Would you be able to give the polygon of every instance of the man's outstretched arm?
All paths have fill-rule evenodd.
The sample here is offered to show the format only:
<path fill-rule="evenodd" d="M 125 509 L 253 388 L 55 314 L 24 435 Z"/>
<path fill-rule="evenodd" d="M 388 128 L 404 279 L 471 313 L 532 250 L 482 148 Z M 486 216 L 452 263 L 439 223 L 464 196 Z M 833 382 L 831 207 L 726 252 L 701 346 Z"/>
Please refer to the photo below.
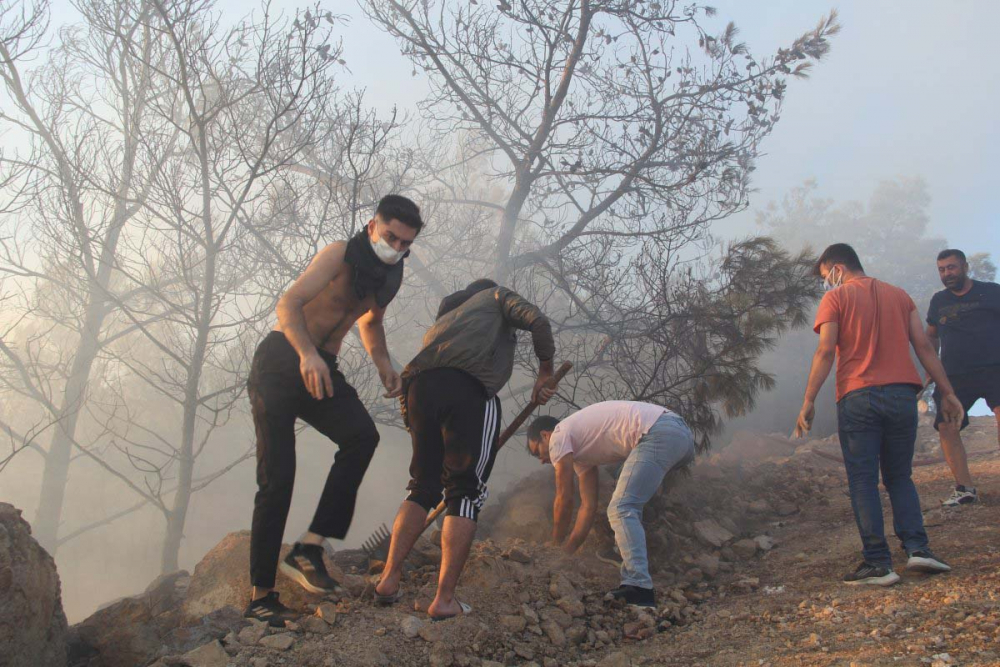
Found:
<path fill-rule="evenodd" d="M 819 334 L 820 338 L 812 360 L 810 372 L 802 407 L 792 436 L 797 438 L 809 433 L 815 413 L 814 402 L 819 392 L 829 375 L 836 357 L 836 347 L 839 331 L 839 325 L 834 322 L 828 322 L 821 325 Z"/>
<path fill-rule="evenodd" d="M 564 548 L 567 553 L 571 554 L 576 552 L 589 534 L 593 526 L 597 508 L 598 494 L 598 467 L 592 467 L 578 476 L 581 502 L 573 530 L 566 542 Z"/>
<path fill-rule="evenodd" d="M 380 378 L 386 390 L 385 398 L 399 397 L 402 393 L 402 382 L 399 375 L 392 366 L 391 358 L 388 351 L 383 321 L 386 309 L 375 306 L 358 320 L 359 335 L 365 348 L 371 357 L 379 373 Z"/>
<path fill-rule="evenodd" d="M 946 422 L 957 425 L 961 423 L 964 416 L 964 410 L 961 403 L 957 397 L 938 356 L 931 342 L 925 333 L 919 315 L 913 309 L 910 313 L 909 330 L 909 340 L 921 364 L 936 384 L 941 397 L 939 408 Z"/>
<path fill-rule="evenodd" d="M 555 545 L 562 545 L 569 531 L 573 509 L 574 477 L 573 458 L 572 454 L 568 454 L 553 464 L 555 469 L 556 493 L 553 509 L 553 531 L 552 540 Z"/>

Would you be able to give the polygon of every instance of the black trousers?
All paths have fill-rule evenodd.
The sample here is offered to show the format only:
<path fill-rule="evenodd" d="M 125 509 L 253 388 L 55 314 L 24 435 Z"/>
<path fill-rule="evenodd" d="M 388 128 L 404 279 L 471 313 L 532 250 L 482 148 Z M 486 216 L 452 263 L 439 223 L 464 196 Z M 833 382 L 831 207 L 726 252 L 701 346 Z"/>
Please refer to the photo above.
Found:
<path fill-rule="evenodd" d="M 501 407 L 498 397 L 488 397 L 481 383 L 465 372 L 450 368 L 439 368 L 421 372 L 409 383 L 407 393 L 407 413 L 413 448 L 407 499 L 429 510 L 437 505 L 443 497 L 447 505 L 446 515 L 459 516 L 475 521 L 488 496 L 486 483 L 492 470 L 496 457 L 501 418 Z"/>
<path fill-rule="evenodd" d="M 309 529 L 313 533 L 340 539 L 346 535 L 354 513 L 357 492 L 380 438 L 374 423 L 355 391 L 338 369 L 335 355 L 319 351 L 330 368 L 334 392 L 333 397 L 317 400 L 309 394 L 301 377 L 299 355 L 281 332 L 271 332 L 258 347 L 253 358 L 248 385 L 256 434 L 257 474 L 258 490 L 255 497 L 251 537 L 250 570 L 252 585 L 267 588 L 273 587 L 287 517 L 290 506 L 296 469 L 295 438 L 295 420 L 301 418 L 339 446 Z"/>

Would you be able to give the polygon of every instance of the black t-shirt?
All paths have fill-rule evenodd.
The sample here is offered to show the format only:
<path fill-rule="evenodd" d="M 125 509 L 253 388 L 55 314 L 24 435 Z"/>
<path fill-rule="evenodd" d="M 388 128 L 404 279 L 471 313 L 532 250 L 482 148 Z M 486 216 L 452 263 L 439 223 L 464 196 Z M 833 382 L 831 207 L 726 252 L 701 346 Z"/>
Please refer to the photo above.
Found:
<path fill-rule="evenodd" d="M 948 375 L 967 373 L 991 366 L 1000 366 L 1000 284 L 989 282 L 973 281 L 972 287 L 966 294 L 959 296 L 947 289 L 936 293 L 931 300 L 927 316 L 928 324 L 936 326 L 941 343 L 941 360 Z"/>

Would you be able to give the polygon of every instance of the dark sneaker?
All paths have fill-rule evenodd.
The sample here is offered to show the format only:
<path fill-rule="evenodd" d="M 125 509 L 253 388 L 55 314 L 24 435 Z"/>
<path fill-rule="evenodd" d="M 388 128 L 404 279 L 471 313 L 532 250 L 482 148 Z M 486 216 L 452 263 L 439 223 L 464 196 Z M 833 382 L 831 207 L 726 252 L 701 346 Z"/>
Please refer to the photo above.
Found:
<path fill-rule="evenodd" d="M 279 593 L 273 591 L 259 599 L 251 601 L 244 612 L 244 617 L 268 623 L 272 627 L 280 628 L 284 627 L 286 621 L 295 620 L 299 615 L 284 605 L 279 600 Z"/>
<path fill-rule="evenodd" d="M 941 502 L 942 506 L 948 508 L 953 508 L 968 504 L 973 504 L 978 502 L 978 491 L 974 488 L 969 488 L 962 485 L 957 485 L 951 496 Z"/>
<path fill-rule="evenodd" d="M 612 545 L 608 546 L 597 550 L 595 554 L 597 559 L 603 562 L 620 567 L 622 566 L 622 560 L 617 548 Z"/>
<path fill-rule="evenodd" d="M 627 604 L 642 607 L 656 607 L 654 590 L 631 585 L 623 585 L 618 588 L 610 591 L 611 595 Z"/>
<path fill-rule="evenodd" d="M 924 550 L 911 553 L 906 566 L 906 570 L 932 574 L 936 574 L 951 571 L 952 568 L 942 560 L 936 557 L 928 550 Z"/>
<path fill-rule="evenodd" d="M 324 550 L 322 546 L 296 543 L 291 551 L 279 565 L 279 569 L 282 573 L 298 583 L 309 592 L 320 594 L 331 593 L 340 590 L 337 582 L 328 575 L 323 559 Z"/>
<path fill-rule="evenodd" d="M 851 585 L 869 585 L 890 586 L 900 581 L 900 577 L 892 569 L 863 562 L 854 572 L 846 575 L 843 579 L 844 583 Z"/>

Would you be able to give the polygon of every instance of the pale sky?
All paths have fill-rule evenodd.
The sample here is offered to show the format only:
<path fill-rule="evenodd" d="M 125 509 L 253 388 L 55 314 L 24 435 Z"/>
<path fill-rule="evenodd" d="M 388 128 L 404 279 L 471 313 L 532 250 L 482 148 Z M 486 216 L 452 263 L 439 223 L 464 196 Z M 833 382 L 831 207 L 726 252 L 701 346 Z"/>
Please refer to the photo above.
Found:
<path fill-rule="evenodd" d="M 1000 126 L 995 119 L 1000 101 L 1000 71 L 995 66 L 995 26 L 1000 24 L 1000 3 L 992 0 L 955 0 L 945 3 L 922 0 L 852 0 L 835 5 L 825 0 L 721 0 L 711 3 L 719 12 L 713 20 L 719 30 L 732 19 L 755 55 L 765 55 L 814 26 L 819 19 L 836 6 L 843 28 L 827 58 L 816 66 L 809 80 L 791 82 L 782 118 L 766 143 L 755 176 L 751 210 L 719 226 L 718 233 L 741 233 L 751 229 L 754 209 L 763 207 L 808 178 L 817 178 L 821 195 L 840 201 L 866 199 L 878 180 L 898 176 L 921 176 L 928 182 L 932 197 L 932 231 L 969 252 L 988 251 L 1000 259 L 1000 242 L 994 198 L 1000 181 L 994 162 L 1000 151 Z M 328 0 L 322 6 L 351 20 L 342 34 L 350 73 L 344 83 L 368 89 L 370 103 L 387 112 L 394 104 L 412 113 L 428 86 L 422 72 L 411 77 L 412 66 L 400 56 L 395 42 L 369 23 L 354 0 Z M 244 0 L 221 0 L 219 7 L 235 19 L 255 5 Z M 55 17 L 66 22 L 74 13 L 68 0 L 54 0 Z M 308 3 L 292 0 L 272 0 L 272 11 L 292 11 Z M 932 257 L 927 269 L 934 270 Z"/>

